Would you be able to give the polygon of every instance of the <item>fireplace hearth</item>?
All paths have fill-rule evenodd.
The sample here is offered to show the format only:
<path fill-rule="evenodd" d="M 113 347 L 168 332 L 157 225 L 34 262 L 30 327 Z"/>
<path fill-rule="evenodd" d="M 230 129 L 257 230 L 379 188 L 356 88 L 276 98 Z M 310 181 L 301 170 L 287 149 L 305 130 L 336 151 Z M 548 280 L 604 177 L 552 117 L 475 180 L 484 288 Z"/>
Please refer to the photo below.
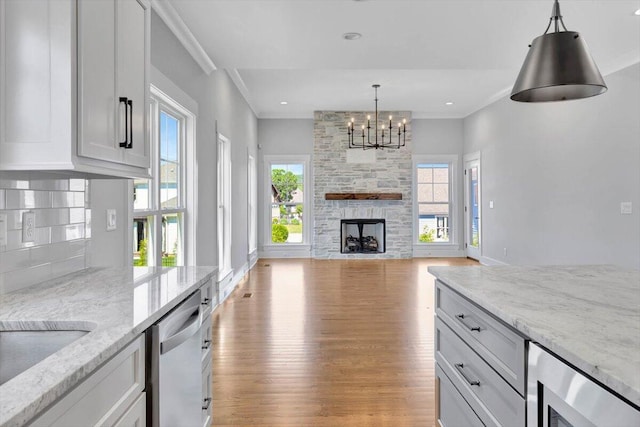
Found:
<path fill-rule="evenodd" d="M 386 225 L 384 219 L 343 219 L 341 222 L 341 253 L 346 254 L 358 253 L 359 254 L 369 254 L 384 253 L 386 250 Z"/>

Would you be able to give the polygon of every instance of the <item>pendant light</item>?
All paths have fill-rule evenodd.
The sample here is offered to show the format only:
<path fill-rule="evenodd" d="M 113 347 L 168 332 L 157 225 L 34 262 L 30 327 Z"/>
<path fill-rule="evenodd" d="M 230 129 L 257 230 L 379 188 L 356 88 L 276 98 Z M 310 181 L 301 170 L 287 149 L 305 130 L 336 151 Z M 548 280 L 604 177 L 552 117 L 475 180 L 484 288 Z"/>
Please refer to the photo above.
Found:
<path fill-rule="evenodd" d="M 534 39 L 518 76 L 511 95 L 512 100 L 522 102 L 541 102 L 571 100 L 590 97 L 604 93 L 607 87 L 593 59 L 589 53 L 586 43 L 578 32 L 568 31 L 563 22 L 558 0 L 555 0 L 549 24 L 544 34 Z M 552 23 L 554 24 L 554 32 L 548 33 Z M 565 31 L 558 30 L 560 23 Z"/>

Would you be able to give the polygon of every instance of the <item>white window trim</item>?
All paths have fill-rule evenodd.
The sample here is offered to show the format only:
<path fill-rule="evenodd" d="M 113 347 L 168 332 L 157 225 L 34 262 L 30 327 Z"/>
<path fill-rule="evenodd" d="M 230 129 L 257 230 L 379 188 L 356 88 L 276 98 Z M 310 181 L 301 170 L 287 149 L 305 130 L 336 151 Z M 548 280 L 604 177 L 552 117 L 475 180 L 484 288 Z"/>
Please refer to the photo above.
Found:
<path fill-rule="evenodd" d="M 284 251 L 289 252 L 300 250 L 306 254 L 310 249 L 312 213 L 313 212 L 311 194 L 313 186 L 310 180 L 311 175 L 310 166 L 310 155 L 263 155 L 263 170 L 264 176 L 263 198 L 264 214 L 263 223 L 264 227 L 263 242 L 263 251 L 266 253 L 279 253 Z M 300 163 L 304 165 L 304 171 L 303 175 L 304 185 L 304 198 L 303 243 L 279 243 L 275 244 L 271 242 L 271 166 L 274 164 L 291 164 L 294 163 Z M 281 256 L 288 256 L 284 254 Z"/>
<path fill-rule="evenodd" d="M 458 216 L 460 211 L 459 190 L 460 179 L 459 174 L 459 168 L 460 156 L 453 154 L 440 154 L 438 155 L 413 155 L 413 222 L 413 236 L 414 256 L 441 256 L 445 255 L 450 256 L 463 256 L 459 252 L 460 244 L 458 240 L 461 233 Z M 449 172 L 450 188 L 449 201 L 450 208 L 449 221 L 449 242 L 437 242 L 425 243 L 418 240 L 420 232 L 418 215 L 419 209 L 418 201 L 417 174 L 417 165 L 426 163 L 447 163 L 450 165 Z M 423 251 L 426 250 L 437 250 L 447 251 L 446 255 L 440 252 L 436 254 Z"/>
<path fill-rule="evenodd" d="M 233 163 L 231 147 L 231 141 L 221 133 L 217 133 L 216 145 L 217 157 L 217 165 L 216 170 L 217 182 L 216 199 L 217 207 L 216 212 L 218 249 L 218 283 L 225 284 L 233 277 L 233 258 L 232 260 L 233 242 L 232 226 L 233 220 L 233 209 L 232 196 L 233 192 L 232 171 Z M 228 165 L 222 165 L 221 152 L 224 146 L 228 154 Z M 229 215 L 220 215 L 220 209 L 226 209 Z M 223 188 L 223 182 L 222 175 L 224 175 L 224 181 L 228 181 L 228 188 Z M 228 239 L 223 239 L 224 234 L 227 234 Z"/>
<path fill-rule="evenodd" d="M 182 265 L 197 265 L 196 253 L 195 225 L 197 221 L 197 197 L 198 191 L 197 180 L 198 176 L 196 154 L 196 120 L 198 113 L 198 104 L 194 100 L 154 67 L 151 68 L 152 83 L 150 87 L 151 97 L 158 99 L 184 118 L 184 124 L 182 129 L 184 142 L 181 148 L 181 169 L 182 189 L 181 198 L 182 208 L 174 211 L 183 211 L 182 238 Z M 173 213 L 174 210 L 160 210 L 159 201 L 152 200 L 153 206 L 157 203 L 158 209 L 138 210 L 134 212 L 133 207 L 133 180 L 129 180 L 128 190 L 128 224 L 132 224 L 134 217 L 144 215 L 148 216 L 159 212 L 164 213 Z M 151 139 L 152 145 L 151 150 L 152 162 L 150 171 L 154 181 L 159 182 L 157 175 L 156 143 L 155 128 L 150 125 Z M 128 253 L 133 254 L 133 243 L 130 235 L 127 239 Z M 151 198 L 156 197 L 155 189 L 151 194 Z M 156 119 L 152 118 L 151 124 L 156 123 Z M 157 229 L 160 225 L 154 224 Z M 155 114 L 152 110 L 149 114 Z"/>
<path fill-rule="evenodd" d="M 247 190 L 248 198 L 248 220 L 249 224 L 248 237 L 248 256 L 250 260 L 252 255 L 257 254 L 258 242 L 258 181 L 257 177 L 258 171 L 256 158 L 252 154 L 248 154 L 248 178 L 248 186 Z"/>

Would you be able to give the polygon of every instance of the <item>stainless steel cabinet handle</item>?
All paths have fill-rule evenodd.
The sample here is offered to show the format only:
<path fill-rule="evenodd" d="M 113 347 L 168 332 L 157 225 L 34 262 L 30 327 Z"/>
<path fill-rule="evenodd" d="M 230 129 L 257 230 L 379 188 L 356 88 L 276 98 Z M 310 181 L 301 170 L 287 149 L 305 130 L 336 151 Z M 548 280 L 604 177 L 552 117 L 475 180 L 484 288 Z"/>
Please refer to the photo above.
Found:
<path fill-rule="evenodd" d="M 459 321 L 461 323 L 467 328 L 471 331 L 481 332 L 480 331 L 480 326 L 472 326 L 465 322 L 465 315 L 463 314 L 460 314 L 456 315 L 456 317 Z"/>
<path fill-rule="evenodd" d="M 207 306 L 210 305 L 211 301 L 211 299 L 207 298 L 205 298 L 201 303 L 201 305 Z"/>
<path fill-rule="evenodd" d="M 211 345 L 212 341 L 210 340 L 204 340 L 203 343 L 202 349 L 204 350 L 208 349 Z"/>
<path fill-rule="evenodd" d="M 212 400 L 213 399 L 209 397 L 204 399 L 203 398 L 204 405 L 202 406 L 202 410 L 205 411 L 209 409 Z"/>
<path fill-rule="evenodd" d="M 472 380 L 467 376 L 463 370 L 464 368 L 464 364 L 460 363 L 461 364 L 455 364 L 455 367 L 463 378 L 465 379 L 470 386 L 480 386 L 480 382 L 477 380 Z"/>

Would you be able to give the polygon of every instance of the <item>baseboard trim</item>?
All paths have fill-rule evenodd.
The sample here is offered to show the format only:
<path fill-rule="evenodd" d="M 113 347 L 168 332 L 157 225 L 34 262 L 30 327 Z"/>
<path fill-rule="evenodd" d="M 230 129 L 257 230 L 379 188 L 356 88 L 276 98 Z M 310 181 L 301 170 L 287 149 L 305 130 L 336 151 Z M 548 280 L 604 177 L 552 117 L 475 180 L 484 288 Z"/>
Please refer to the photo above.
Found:
<path fill-rule="evenodd" d="M 308 244 L 296 247 L 273 247 L 263 248 L 263 250 L 259 252 L 259 258 L 311 258 L 311 248 Z"/>
<path fill-rule="evenodd" d="M 465 251 L 463 250 L 452 248 L 425 247 L 425 246 L 413 246 L 413 258 L 436 258 L 444 257 L 461 258 L 466 257 Z"/>
<path fill-rule="evenodd" d="M 257 249 L 248 254 L 248 258 L 249 270 L 250 270 L 256 265 L 257 261 L 259 258 Z"/>
<path fill-rule="evenodd" d="M 224 302 L 228 297 L 238 286 L 242 281 L 247 274 L 250 269 L 248 262 L 240 267 L 234 275 L 232 270 L 232 273 L 225 277 L 225 282 L 224 284 L 220 282 L 218 284 L 218 293 L 219 303 Z"/>
<path fill-rule="evenodd" d="M 510 264 L 488 257 L 484 256 L 483 256 L 481 256 L 479 261 L 482 265 L 489 266 L 505 266 Z"/>

